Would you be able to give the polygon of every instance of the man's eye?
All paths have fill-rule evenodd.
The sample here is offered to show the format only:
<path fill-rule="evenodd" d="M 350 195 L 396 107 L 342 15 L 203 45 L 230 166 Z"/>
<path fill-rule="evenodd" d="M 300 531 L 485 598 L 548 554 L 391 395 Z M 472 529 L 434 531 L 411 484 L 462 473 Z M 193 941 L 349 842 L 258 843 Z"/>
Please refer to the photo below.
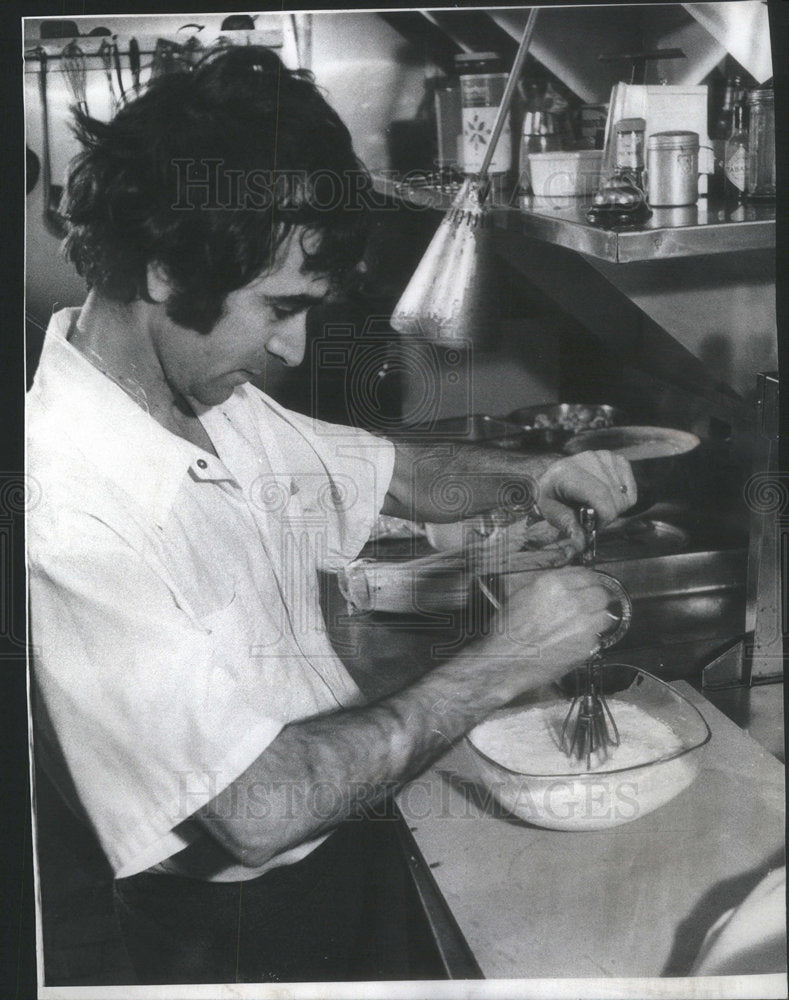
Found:
<path fill-rule="evenodd" d="M 275 317 L 279 320 L 281 320 L 295 315 L 299 311 L 295 309 L 279 306 L 275 304 L 270 304 L 270 307 Z"/>

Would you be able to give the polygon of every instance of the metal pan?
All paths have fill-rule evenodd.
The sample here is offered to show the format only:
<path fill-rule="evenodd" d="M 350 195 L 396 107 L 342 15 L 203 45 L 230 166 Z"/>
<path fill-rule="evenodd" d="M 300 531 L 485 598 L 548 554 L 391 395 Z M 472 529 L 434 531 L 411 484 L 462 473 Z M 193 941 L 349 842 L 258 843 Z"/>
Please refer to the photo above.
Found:
<path fill-rule="evenodd" d="M 607 404 L 556 403 L 554 404 L 542 404 L 516 409 L 506 416 L 508 421 L 521 427 L 523 432 L 522 442 L 526 448 L 537 450 L 559 450 L 568 440 L 581 431 L 609 428 L 623 423 L 626 418 L 623 412 Z"/>
<path fill-rule="evenodd" d="M 505 447 L 519 447 L 523 433 L 520 427 L 504 419 L 481 413 L 474 413 L 438 419 L 424 426 L 403 427 L 390 432 L 390 436 L 430 444 L 451 441 L 458 441 L 470 443 L 489 444 Z"/>

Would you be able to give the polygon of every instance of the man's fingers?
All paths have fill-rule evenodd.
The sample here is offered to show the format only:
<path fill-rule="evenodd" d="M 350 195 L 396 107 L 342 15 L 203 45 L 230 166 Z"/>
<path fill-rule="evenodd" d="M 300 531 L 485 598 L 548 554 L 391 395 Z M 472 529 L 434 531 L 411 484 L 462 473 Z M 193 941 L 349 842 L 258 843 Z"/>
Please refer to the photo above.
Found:
<path fill-rule="evenodd" d="M 586 590 L 594 590 L 599 592 L 597 599 L 599 608 L 605 606 L 610 599 L 608 592 L 600 583 L 600 577 L 594 570 L 581 566 L 562 567 L 552 572 L 542 573 L 535 578 L 535 584 L 543 586 L 547 583 L 560 585 L 562 589 L 569 591 Z"/>
<path fill-rule="evenodd" d="M 612 489 L 606 481 L 607 477 L 605 472 L 601 472 L 601 463 L 593 457 L 596 453 L 591 452 L 576 456 L 577 461 L 562 467 L 557 473 L 561 472 L 561 476 L 551 484 L 553 495 L 560 501 L 578 506 L 590 506 L 594 508 L 601 523 L 606 523 L 616 517 L 616 505 Z M 540 505 L 544 515 L 551 519 L 546 508 L 548 501 L 547 497 L 541 499 Z M 571 511 L 572 520 L 577 522 Z"/>
<path fill-rule="evenodd" d="M 612 629 L 612 622 L 606 610 L 596 610 L 588 616 L 589 627 L 596 636 L 603 636 Z"/>
<path fill-rule="evenodd" d="M 582 551 L 585 545 L 585 536 L 577 517 L 572 509 L 557 500 L 546 497 L 541 502 L 541 511 L 546 520 L 559 530 L 566 540 L 575 550 L 576 554 Z"/>
<path fill-rule="evenodd" d="M 575 598 L 578 602 L 582 611 L 590 615 L 596 613 L 605 612 L 610 600 L 610 596 L 604 588 L 598 585 L 576 589 Z M 606 614 L 605 619 L 607 622 L 606 629 L 610 629 L 612 621 Z"/>
<path fill-rule="evenodd" d="M 609 452 L 602 451 L 587 453 L 594 458 L 597 478 L 603 482 L 610 489 L 613 508 L 615 512 L 615 517 L 633 505 L 637 501 L 638 491 L 630 463 L 620 455 Z"/>
<path fill-rule="evenodd" d="M 630 463 L 620 455 L 609 452 L 596 452 L 592 454 L 597 458 L 600 471 L 600 478 L 604 478 L 611 491 L 614 508 L 617 516 L 637 502 L 638 490 Z"/>
<path fill-rule="evenodd" d="M 621 484 L 619 494 L 623 505 L 620 509 L 620 513 L 628 509 L 636 503 L 638 498 L 638 487 L 634 477 L 631 464 L 620 455 L 615 455 L 617 473 L 621 480 Z"/>
<path fill-rule="evenodd" d="M 634 504 L 637 498 L 637 488 L 629 462 L 620 456 L 609 452 L 596 452 L 590 451 L 562 460 L 550 469 L 544 478 L 545 491 L 540 499 L 540 505 L 546 517 L 554 523 L 560 523 L 546 509 L 549 499 L 577 506 L 592 506 L 596 511 L 600 525 L 609 523 Z M 565 520 L 561 522 L 567 527 L 566 515 L 561 515 Z"/>

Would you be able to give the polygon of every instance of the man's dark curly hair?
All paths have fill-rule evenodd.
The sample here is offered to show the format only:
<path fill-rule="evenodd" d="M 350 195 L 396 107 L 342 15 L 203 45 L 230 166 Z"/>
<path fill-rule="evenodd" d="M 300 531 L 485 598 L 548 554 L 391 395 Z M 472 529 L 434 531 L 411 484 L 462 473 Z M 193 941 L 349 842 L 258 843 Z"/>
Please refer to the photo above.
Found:
<path fill-rule="evenodd" d="M 69 228 L 64 251 L 91 288 L 122 303 L 148 298 L 146 272 L 149 262 L 162 266 L 174 287 L 166 311 L 174 323 L 208 333 L 222 314 L 226 296 L 275 266 L 277 251 L 295 227 L 301 227 L 306 269 L 341 283 L 361 257 L 367 235 L 365 197 L 370 179 L 355 156 L 349 131 L 315 86 L 309 73 L 287 70 L 273 51 L 247 45 L 210 54 L 190 72 L 175 73 L 153 80 L 144 94 L 121 109 L 110 122 L 100 122 L 75 109 L 75 131 L 84 148 L 71 164 L 64 206 Z"/>

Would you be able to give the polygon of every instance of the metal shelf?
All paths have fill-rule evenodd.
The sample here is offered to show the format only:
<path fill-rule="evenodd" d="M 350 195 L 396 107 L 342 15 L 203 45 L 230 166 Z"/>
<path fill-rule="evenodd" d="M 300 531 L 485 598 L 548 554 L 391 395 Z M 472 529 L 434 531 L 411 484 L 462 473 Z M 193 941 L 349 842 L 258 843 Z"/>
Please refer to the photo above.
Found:
<path fill-rule="evenodd" d="M 639 227 L 624 229 L 605 229 L 589 224 L 585 215 L 591 201 L 581 198 L 536 198 L 529 196 L 500 194 L 492 198 L 492 218 L 496 227 L 566 248 L 612 264 L 775 248 L 775 203 L 749 203 L 732 211 L 704 197 L 692 207 L 653 209 L 652 217 Z M 374 174 L 375 189 L 380 193 L 419 207 L 447 211 L 454 197 L 454 191 L 416 182 L 400 181 L 384 174 Z"/>

